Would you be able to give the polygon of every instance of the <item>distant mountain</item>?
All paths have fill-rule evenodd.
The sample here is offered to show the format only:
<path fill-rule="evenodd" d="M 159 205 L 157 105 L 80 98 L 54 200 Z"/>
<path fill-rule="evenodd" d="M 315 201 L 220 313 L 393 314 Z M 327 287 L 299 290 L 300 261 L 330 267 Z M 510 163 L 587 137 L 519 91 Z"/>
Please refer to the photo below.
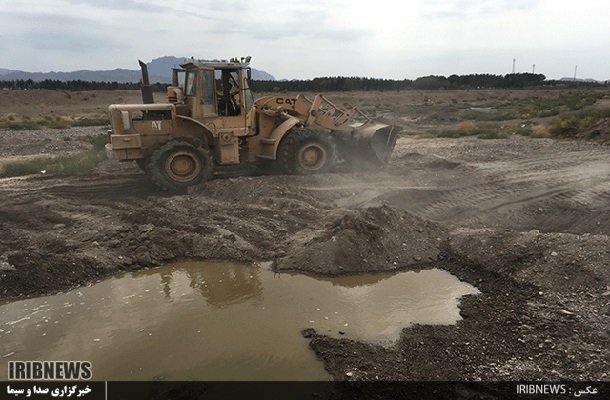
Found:
<path fill-rule="evenodd" d="M 165 76 L 169 83 L 171 80 L 171 69 L 178 67 L 186 62 L 192 61 L 193 59 L 189 57 L 183 57 L 165 56 L 163 57 L 157 58 L 148 63 L 148 70 L 150 75 Z M 252 68 L 252 80 L 276 80 L 274 76 L 264 71 Z M 197 59 L 195 61 L 211 61 L 209 60 Z"/>
<path fill-rule="evenodd" d="M 0 68 L 0 80 L 25 80 L 42 81 L 47 79 L 63 81 L 78 80 L 98 82 L 117 82 L 122 83 L 139 82 L 141 78 L 140 68 L 132 70 L 125 69 L 103 70 L 81 70 L 69 72 L 29 72 L 17 70 L 12 70 Z M 189 60 L 185 57 L 180 58 L 169 56 L 153 59 L 148 65 L 149 75 L 151 83 L 171 83 L 171 69 Z M 269 73 L 252 68 L 252 80 L 275 80 L 275 78 Z M 137 66 L 137 59 L 133 62 Z"/>

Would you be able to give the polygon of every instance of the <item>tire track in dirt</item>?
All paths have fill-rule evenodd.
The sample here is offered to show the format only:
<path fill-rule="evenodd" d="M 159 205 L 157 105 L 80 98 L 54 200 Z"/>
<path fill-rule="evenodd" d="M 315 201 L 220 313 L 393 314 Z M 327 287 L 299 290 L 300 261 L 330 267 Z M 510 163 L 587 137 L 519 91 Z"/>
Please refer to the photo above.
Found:
<path fill-rule="evenodd" d="M 608 210 L 610 194 L 610 164 L 606 161 L 608 152 L 604 147 L 576 146 L 565 148 L 560 146 L 556 154 L 522 153 L 504 159 L 462 164 L 434 155 L 415 153 L 409 153 L 399 158 L 411 168 L 408 173 L 394 161 L 394 169 L 378 172 L 369 176 L 337 175 L 322 182 L 313 182 L 299 187 L 321 197 L 333 199 L 336 207 L 357 208 L 385 204 L 405 210 L 420 217 L 455 226 L 501 226 L 517 229 L 545 229 L 547 220 L 557 227 L 557 219 L 546 216 L 546 210 L 553 209 L 568 213 L 567 221 L 562 226 L 567 226 L 572 222 L 578 231 L 586 232 L 592 229 L 597 233 L 604 232 L 610 227 L 600 226 L 599 222 Z"/>
<path fill-rule="evenodd" d="M 120 176 L 116 177 L 106 177 L 99 179 L 91 180 L 87 179 L 79 180 L 71 180 L 71 182 L 45 186 L 33 185 L 27 189 L 19 188 L 8 188 L 3 190 L 22 194 L 35 192 L 68 199 L 99 198 L 118 198 L 141 197 L 148 195 L 159 195 L 164 193 L 155 190 L 148 182 L 140 176 Z"/>

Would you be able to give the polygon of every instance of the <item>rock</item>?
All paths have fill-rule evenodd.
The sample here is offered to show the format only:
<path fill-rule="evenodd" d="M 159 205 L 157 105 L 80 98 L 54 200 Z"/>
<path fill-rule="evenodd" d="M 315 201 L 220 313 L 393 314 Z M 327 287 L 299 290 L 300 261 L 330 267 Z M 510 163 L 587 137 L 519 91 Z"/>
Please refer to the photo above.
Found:
<path fill-rule="evenodd" d="M 137 258 L 138 262 L 144 265 L 148 265 L 152 264 L 152 259 L 149 253 L 147 252 L 145 253 L 139 254 Z"/>
<path fill-rule="evenodd" d="M 13 271 L 17 269 L 11 264 L 6 261 L 0 261 L 0 271 Z"/>
<path fill-rule="evenodd" d="M 301 331 L 302 336 L 305 338 L 309 338 L 313 337 L 316 333 L 315 329 L 313 328 L 308 328 Z"/>
<path fill-rule="evenodd" d="M 139 231 L 142 232 L 148 232 L 153 230 L 154 229 L 154 225 L 152 224 L 147 224 L 139 227 Z"/>

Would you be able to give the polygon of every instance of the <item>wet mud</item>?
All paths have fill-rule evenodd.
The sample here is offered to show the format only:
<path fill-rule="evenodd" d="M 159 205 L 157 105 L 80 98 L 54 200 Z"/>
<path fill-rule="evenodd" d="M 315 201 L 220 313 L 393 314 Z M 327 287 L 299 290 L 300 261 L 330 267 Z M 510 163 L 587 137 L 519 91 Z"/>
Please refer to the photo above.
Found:
<path fill-rule="evenodd" d="M 313 381 L 330 379 L 322 364 L 308 348 L 308 341 L 300 332 L 313 328 L 332 337 L 343 337 L 389 347 L 394 346 L 402 329 L 413 324 L 450 325 L 460 319 L 458 304 L 463 295 L 476 295 L 478 290 L 439 269 L 393 274 L 360 275 L 316 278 L 296 273 L 273 273 L 268 265 L 200 262 L 184 262 L 113 277 L 93 286 L 80 288 L 67 293 L 0 304 L 0 337 L 5 348 L 4 360 L 62 360 L 85 359 L 92 363 L 95 380 L 212 380 Z M 0 375 L 6 375 L 6 364 L 0 364 Z"/>

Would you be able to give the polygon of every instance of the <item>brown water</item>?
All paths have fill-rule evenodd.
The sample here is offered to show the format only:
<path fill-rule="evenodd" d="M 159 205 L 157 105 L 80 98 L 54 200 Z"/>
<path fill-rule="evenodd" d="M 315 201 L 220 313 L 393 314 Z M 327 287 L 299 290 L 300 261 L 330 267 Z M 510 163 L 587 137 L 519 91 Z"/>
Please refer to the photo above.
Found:
<path fill-rule="evenodd" d="M 479 293 L 476 289 L 441 270 L 333 278 L 314 278 L 298 274 L 275 274 L 266 267 L 255 267 L 231 263 L 185 262 L 111 278 L 92 286 L 59 295 L 0 304 L 0 380 L 7 379 L 7 360 L 92 360 L 94 380 L 323 380 L 329 378 L 299 331 L 311 327 L 324 334 L 391 345 L 399 336 L 401 329 L 412 324 L 453 324 L 459 319 L 458 300 L 461 295 Z"/>

